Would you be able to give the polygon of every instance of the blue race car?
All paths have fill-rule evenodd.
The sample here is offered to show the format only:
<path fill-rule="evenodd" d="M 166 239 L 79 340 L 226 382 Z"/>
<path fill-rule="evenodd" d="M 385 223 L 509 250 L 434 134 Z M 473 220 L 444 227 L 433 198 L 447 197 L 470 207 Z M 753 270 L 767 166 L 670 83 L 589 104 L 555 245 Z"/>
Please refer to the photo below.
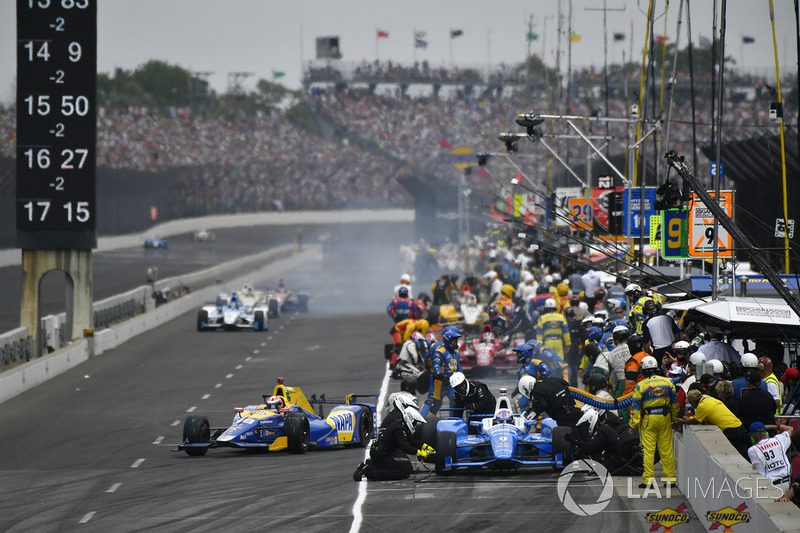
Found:
<path fill-rule="evenodd" d="M 183 443 L 177 447 L 191 456 L 204 456 L 210 447 L 228 447 L 244 449 L 280 450 L 287 449 L 289 453 L 304 453 L 311 447 L 354 446 L 366 447 L 371 440 L 377 436 L 376 421 L 377 411 L 375 405 L 356 402 L 357 395 L 347 395 L 343 405 L 335 405 L 326 417 L 322 417 L 322 404 L 335 404 L 340 402 L 325 401 L 324 396 L 318 401 L 313 395 L 310 402 L 298 387 L 288 387 L 284 385 L 283 378 L 279 378 L 272 396 L 264 395 L 264 403 L 235 409 L 235 414 L 231 426 L 227 428 L 211 428 L 207 417 L 200 415 L 190 415 L 185 422 L 183 432 Z M 320 415 L 315 414 L 312 404 L 320 404 Z"/>
<path fill-rule="evenodd" d="M 487 466 L 494 469 L 515 469 L 521 466 L 538 466 L 549 465 L 558 470 L 571 462 L 572 446 L 564 437 L 572 430 L 568 427 L 559 427 L 552 418 L 544 418 L 541 422 L 541 428 L 537 431 L 538 420 L 528 420 L 519 413 L 514 413 L 506 389 L 501 389 L 494 414 L 468 423 L 461 418 L 448 418 L 438 421 L 436 428 L 436 444 L 435 471 L 437 475 L 451 475 L 456 468 Z M 475 428 L 471 435 L 469 427 Z"/>
<path fill-rule="evenodd" d="M 158 237 L 153 238 L 145 240 L 144 247 L 146 249 L 165 249 L 168 247 L 168 243 L 167 239 L 162 238 Z"/>

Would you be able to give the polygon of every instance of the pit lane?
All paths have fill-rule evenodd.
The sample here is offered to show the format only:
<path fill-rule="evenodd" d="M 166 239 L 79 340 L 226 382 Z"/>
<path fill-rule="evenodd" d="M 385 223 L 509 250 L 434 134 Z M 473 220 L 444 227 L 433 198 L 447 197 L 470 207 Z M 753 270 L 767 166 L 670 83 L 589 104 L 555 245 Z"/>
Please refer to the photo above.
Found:
<path fill-rule="evenodd" d="M 350 475 L 365 454 L 363 449 L 320 450 L 298 455 L 215 449 L 199 459 L 171 451 L 180 440 L 183 421 L 189 412 L 207 414 L 213 426 L 228 426 L 235 407 L 251 403 L 270 393 L 279 375 L 308 394 L 325 393 L 330 400 L 351 393 L 378 393 L 386 373 L 382 350 L 391 323 L 384 311 L 399 274 L 397 244 L 411 227 L 401 227 L 390 234 L 356 229 L 342 232 L 340 245 L 319 262 L 308 263 L 284 276 L 288 286 L 307 285 L 311 290 L 311 313 L 285 315 L 271 322 L 269 332 L 196 332 L 194 314 L 182 316 L 3 404 L 0 417 L 1 488 L 4 500 L 0 529 L 6 531 L 212 531 L 246 531 L 276 528 L 291 531 L 347 531 L 353 526 L 355 505 L 361 485 L 367 493 L 360 508 L 360 531 L 455 530 L 485 530 L 534 529 L 580 531 L 602 528 L 608 531 L 649 530 L 644 513 L 677 506 L 683 500 L 627 499 L 619 489 L 601 514 L 581 518 L 564 509 L 556 490 L 558 475 L 549 469 L 525 470 L 513 474 L 457 472 L 451 479 L 422 473 L 400 482 L 356 484 Z M 600 483 L 593 480 L 569 485 L 575 499 L 599 493 Z M 495 392 L 501 386 L 514 387 L 513 377 L 485 379 Z M 679 527 L 687 532 L 700 525 L 694 521 Z M 398 389 L 397 381 L 389 383 L 390 392 Z"/>

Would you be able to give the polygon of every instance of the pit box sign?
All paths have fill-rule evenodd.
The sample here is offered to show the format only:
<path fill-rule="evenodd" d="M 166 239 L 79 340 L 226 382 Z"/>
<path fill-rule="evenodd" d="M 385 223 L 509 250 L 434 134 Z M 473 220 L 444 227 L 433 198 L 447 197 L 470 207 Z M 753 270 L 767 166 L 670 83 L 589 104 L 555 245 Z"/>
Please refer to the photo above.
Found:
<path fill-rule="evenodd" d="M 788 229 L 788 238 L 791 239 L 794 237 L 794 229 L 795 223 L 794 219 L 788 219 L 788 223 L 786 225 L 783 218 L 777 218 L 775 224 L 774 237 L 779 238 L 786 238 L 787 227 Z"/>
<path fill-rule="evenodd" d="M 593 208 L 591 203 L 587 198 L 583 197 L 584 198 L 568 198 L 569 212 L 569 220 L 571 229 L 583 229 L 585 230 L 593 228 Z"/>
<path fill-rule="evenodd" d="M 660 248 L 662 257 L 667 260 L 686 259 L 690 257 L 689 252 L 689 210 L 666 210 L 661 212 L 661 239 Z"/>
<path fill-rule="evenodd" d="M 715 239 L 718 244 L 718 257 L 732 257 L 733 253 L 732 246 L 732 236 L 718 223 L 715 233 L 714 220 L 715 218 L 710 209 L 704 205 L 697 195 L 693 193 L 690 211 L 689 230 L 689 254 L 693 257 L 712 257 Z M 730 218 L 732 217 L 733 207 L 733 196 L 732 191 L 720 191 L 719 204 Z M 713 198 L 716 194 L 710 191 L 708 194 Z"/>
<path fill-rule="evenodd" d="M 641 189 L 627 189 L 623 191 L 623 201 L 624 223 L 623 227 L 624 235 L 630 237 L 639 237 L 643 228 L 645 237 L 650 237 L 650 217 L 655 216 L 654 202 L 655 204 L 655 188 L 646 188 L 644 191 L 644 225 L 640 227 L 642 203 L 640 200 L 642 193 Z"/>

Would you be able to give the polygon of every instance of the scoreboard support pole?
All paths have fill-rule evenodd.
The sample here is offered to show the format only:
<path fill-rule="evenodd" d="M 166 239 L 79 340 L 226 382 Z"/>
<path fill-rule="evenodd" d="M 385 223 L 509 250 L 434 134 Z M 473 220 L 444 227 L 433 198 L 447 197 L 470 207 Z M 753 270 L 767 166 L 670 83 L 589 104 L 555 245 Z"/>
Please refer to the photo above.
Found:
<path fill-rule="evenodd" d="M 59 270 L 65 272 L 66 288 L 66 320 L 64 325 L 66 333 L 65 338 L 71 341 L 81 339 L 94 329 L 94 317 L 92 305 L 93 297 L 92 281 L 93 275 L 91 250 L 22 250 L 22 271 L 21 326 L 25 326 L 33 340 L 35 358 L 44 354 L 45 340 L 41 326 L 39 289 L 42 278 L 50 271 Z M 90 341 L 90 356 L 93 355 L 93 343 Z"/>

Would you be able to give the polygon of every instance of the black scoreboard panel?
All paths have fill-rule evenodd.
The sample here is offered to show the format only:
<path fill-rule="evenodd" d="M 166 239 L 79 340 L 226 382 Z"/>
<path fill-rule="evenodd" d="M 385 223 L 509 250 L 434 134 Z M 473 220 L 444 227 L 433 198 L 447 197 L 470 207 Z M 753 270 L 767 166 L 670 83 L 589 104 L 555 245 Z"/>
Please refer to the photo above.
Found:
<path fill-rule="evenodd" d="M 96 247 L 96 200 L 95 185 L 96 163 L 96 67 L 97 43 L 96 0 L 17 0 L 17 100 L 16 205 L 17 246 L 24 249 L 90 249 Z"/>

